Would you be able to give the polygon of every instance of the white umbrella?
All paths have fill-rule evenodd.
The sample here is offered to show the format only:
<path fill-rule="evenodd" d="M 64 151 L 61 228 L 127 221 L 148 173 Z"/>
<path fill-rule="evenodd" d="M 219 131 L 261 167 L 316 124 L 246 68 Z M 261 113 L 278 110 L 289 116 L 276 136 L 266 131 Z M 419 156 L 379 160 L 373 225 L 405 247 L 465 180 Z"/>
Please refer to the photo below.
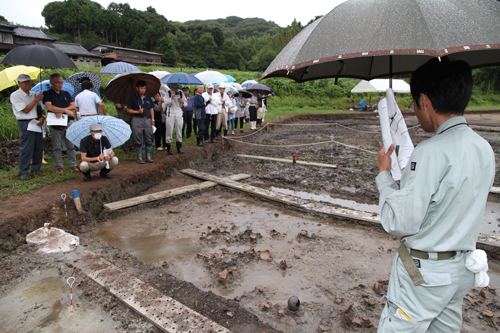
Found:
<path fill-rule="evenodd" d="M 363 80 L 358 83 L 351 91 L 351 93 L 367 93 L 386 92 L 389 87 L 389 79 L 374 79 L 369 81 Z M 403 80 L 399 80 L 393 79 L 393 86 L 392 88 L 395 93 L 410 93 L 410 85 Z"/>
<path fill-rule="evenodd" d="M 227 81 L 227 79 L 225 75 L 219 72 L 215 71 L 207 71 L 209 70 L 198 73 L 198 74 L 194 75 L 205 84 L 211 83 L 213 84 L 218 83 L 222 83 L 226 81 Z"/>
<path fill-rule="evenodd" d="M 148 73 L 151 74 L 157 77 L 157 78 L 161 80 L 163 77 L 170 74 L 170 72 L 166 71 L 153 71 Z"/>

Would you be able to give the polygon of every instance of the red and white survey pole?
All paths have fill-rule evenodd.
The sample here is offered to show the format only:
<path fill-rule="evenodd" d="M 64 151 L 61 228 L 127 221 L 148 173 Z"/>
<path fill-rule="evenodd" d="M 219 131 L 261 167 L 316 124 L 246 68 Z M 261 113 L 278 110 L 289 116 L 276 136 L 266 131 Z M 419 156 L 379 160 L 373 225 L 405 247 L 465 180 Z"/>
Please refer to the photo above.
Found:
<path fill-rule="evenodd" d="M 70 277 L 67 279 L 67 283 L 70 287 L 70 300 L 71 308 L 71 312 L 73 312 L 72 294 L 72 287 L 75 281 L 75 278 L 74 277 Z"/>

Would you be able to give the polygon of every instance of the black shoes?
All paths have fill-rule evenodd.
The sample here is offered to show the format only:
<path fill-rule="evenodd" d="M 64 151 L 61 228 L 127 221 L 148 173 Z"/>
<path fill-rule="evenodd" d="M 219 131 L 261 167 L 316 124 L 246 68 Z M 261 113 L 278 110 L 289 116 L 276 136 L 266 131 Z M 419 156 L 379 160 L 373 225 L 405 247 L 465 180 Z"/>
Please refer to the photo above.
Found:
<path fill-rule="evenodd" d="M 107 174 L 112 170 L 107 169 L 103 168 L 105 169 L 101 169 L 100 173 L 100 177 L 103 178 L 107 179 L 111 179 L 112 177 Z M 89 173 L 89 179 L 90 177 L 90 171 Z"/>

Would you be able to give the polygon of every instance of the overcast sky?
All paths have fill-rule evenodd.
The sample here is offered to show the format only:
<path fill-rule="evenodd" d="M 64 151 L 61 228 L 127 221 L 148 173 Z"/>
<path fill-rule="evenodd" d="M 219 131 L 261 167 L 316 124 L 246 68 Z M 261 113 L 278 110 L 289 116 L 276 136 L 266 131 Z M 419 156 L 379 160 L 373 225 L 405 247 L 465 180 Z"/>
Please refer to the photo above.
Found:
<path fill-rule="evenodd" d="M 271 0 L 259 2 L 243 1 L 212 1 L 202 0 L 170 1 L 132 0 L 128 2 L 133 9 L 144 10 L 149 6 L 155 8 L 158 13 L 163 15 L 169 20 L 183 22 L 195 19 L 211 19 L 224 18 L 228 16 L 238 16 L 243 18 L 258 17 L 269 21 L 273 21 L 282 27 L 286 27 L 295 19 L 305 25 L 317 15 L 325 15 L 332 9 L 346 0 L 315 1 L 311 3 L 305 1 Z M 1 14 L 10 22 L 36 27 L 45 26 L 44 18 L 40 15 L 44 5 L 53 1 L 39 0 L 2 0 Z M 99 3 L 105 8 L 113 1 L 105 0 L 93 0 Z M 118 3 L 122 3 L 127 1 L 114 0 Z"/>

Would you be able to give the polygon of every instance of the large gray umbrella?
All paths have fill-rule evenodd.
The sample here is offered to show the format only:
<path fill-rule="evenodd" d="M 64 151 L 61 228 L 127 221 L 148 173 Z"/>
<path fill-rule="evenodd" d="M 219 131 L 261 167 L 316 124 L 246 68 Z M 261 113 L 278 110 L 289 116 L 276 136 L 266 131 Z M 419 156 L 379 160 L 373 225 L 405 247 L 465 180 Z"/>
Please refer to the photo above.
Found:
<path fill-rule="evenodd" d="M 472 68 L 500 65 L 500 2 L 495 0 L 349 0 L 336 7 L 325 16 L 312 23 L 296 36 L 280 53 L 269 66 L 260 79 L 272 77 L 287 77 L 299 82 L 324 78 L 347 77 L 367 79 L 410 73 L 431 58 L 447 56 L 452 60 L 461 59 L 467 61 Z"/>

